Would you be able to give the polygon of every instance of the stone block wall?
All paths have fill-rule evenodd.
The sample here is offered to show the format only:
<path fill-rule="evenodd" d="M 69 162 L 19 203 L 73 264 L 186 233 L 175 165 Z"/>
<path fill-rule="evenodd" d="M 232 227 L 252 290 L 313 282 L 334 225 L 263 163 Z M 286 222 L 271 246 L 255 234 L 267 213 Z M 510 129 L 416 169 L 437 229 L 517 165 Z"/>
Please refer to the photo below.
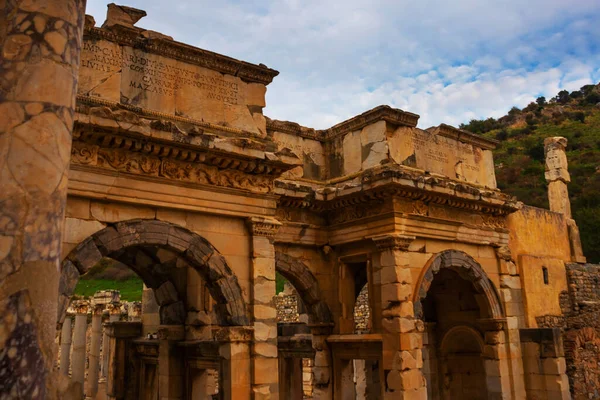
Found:
<path fill-rule="evenodd" d="M 538 325 L 551 325 L 563 327 L 563 337 L 566 366 L 570 389 L 573 399 L 577 400 L 581 399 L 600 398 L 600 265 L 586 264 L 566 264 L 566 270 L 568 285 L 568 291 L 561 293 L 560 300 L 563 317 L 545 316 L 537 319 Z"/>

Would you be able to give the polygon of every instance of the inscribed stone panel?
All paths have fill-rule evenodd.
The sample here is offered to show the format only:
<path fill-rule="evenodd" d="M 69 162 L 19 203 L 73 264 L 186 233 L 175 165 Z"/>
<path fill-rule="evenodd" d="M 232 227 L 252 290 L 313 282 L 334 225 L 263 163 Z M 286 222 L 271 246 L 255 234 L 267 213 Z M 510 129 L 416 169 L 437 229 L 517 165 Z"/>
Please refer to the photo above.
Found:
<path fill-rule="evenodd" d="M 85 40 L 82 48 L 79 75 L 78 90 L 78 94 L 104 98 L 113 101 L 120 101 L 122 53 L 118 44 L 103 40 Z"/>
<path fill-rule="evenodd" d="M 110 41 L 85 39 L 82 54 L 79 93 L 141 107 L 169 114 L 177 115 L 249 131 L 258 134 L 265 130 L 265 122 L 261 115 L 253 116 L 248 106 L 258 106 L 247 102 L 258 103 L 259 109 L 265 101 L 260 99 L 266 89 L 262 84 L 252 84 L 252 97 L 248 97 L 248 84 L 237 77 L 147 52 L 142 49 L 119 45 Z M 260 114 L 260 110 L 253 111 Z"/>
<path fill-rule="evenodd" d="M 495 188 L 496 184 L 493 171 L 491 167 L 491 153 L 473 145 L 416 128 L 400 127 L 388 139 L 391 156 L 396 162 L 446 176 L 451 178 L 485 186 Z"/>

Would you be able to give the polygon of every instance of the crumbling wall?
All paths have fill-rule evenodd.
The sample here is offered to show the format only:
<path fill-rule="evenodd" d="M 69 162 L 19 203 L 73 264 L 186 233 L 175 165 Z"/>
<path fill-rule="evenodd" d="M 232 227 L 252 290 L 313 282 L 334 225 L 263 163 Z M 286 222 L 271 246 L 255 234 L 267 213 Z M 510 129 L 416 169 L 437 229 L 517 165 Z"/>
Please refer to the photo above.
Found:
<path fill-rule="evenodd" d="M 568 292 L 564 292 L 561 296 L 564 320 L 562 320 L 564 349 L 570 388 L 574 400 L 596 398 L 600 398 L 600 265 L 586 264 L 567 264 L 566 268 L 568 284 Z"/>

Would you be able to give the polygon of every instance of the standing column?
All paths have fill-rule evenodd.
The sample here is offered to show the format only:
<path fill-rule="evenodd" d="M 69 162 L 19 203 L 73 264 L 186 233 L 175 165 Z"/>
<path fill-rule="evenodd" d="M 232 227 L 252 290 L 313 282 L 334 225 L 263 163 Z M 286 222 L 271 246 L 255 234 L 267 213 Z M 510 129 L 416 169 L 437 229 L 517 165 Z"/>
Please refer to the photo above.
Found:
<path fill-rule="evenodd" d="M 383 353 L 382 357 L 385 383 L 384 399 L 427 399 L 427 393 L 425 381 L 422 371 L 423 363 L 422 351 L 424 326 L 423 322 L 415 318 L 412 299 L 413 293 L 412 277 L 409 266 L 408 247 L 414 238 L 396 234 L 378 236 L 373 238 L 380 253 L 373 256 L 373 266 L 374 284 L 380 288 L 381 306 L 381 328 L 383 347 Z"/>
<path fill-rule="evenodd" d="M 275 400 L 279 398 L 278 377 L 277 328 L 276 311 L 274 304 L 274 298 L 276 294 L 275 271 L 275 252 L 273 242 L 273 238 L 281 225 L 280 221 L 270 218 L 253 217 L 248 219 L 248 226 L 252 235 L 252 310 L 254 318 L 254 340 L 252 346 L 252 390 L 254 399 L 270 399 Z"/>
<path fill-rule="evenodd" d="M 98 304 L 93 307 L 92 314 L 91 341 L 90 348 L 89 363 L 86 393 L 86 397 L 94 398 L 98 390 L 98 375 L 101 339 L 102 335 L 102 316 L 104 309 L 104 304 Z"/>
<path fill-rule="evenodd" d="M 70 364 L 70 358 L 72 339 L 72 320 L 68 315 L 64 320 L 62 327 L 61 334 L 61 345 L 60 366 L 60 370 L 63 375 L 68 376 L 69 372 Z"/>
<path fill-rule="evenodd" d="M 57 391 L 56 379 L 50 377 L 56 353 L 55 343 L 61 240 L 66 197 L 75 101 L 85 7 L 85 0 L 3 0 L 0 10 L 0 111 L 0 238 L 0 321 L 14 321 L 4 326 L 0 348 L 11 346 L 14 351 L 2 352 L 0 363 L 8 368 L 4 373 L 12 378 L 8 381 L 0 382 L 0 392 L 9 393 L 18 389 L 23 398 L 42 398 Z"/>
<path fill-rule="evenodd" d="M 88 303 L 82 302 L 73 307 L 75 310 L 75 321 L 73 339 L 72 362 L 72 380 L 81 384 L 81 394 L 83 395 L 84 382 L 86 358 L 86 341 L 87 319 Z"/>
<path fill-rule="evenodd" d="M 545 163 L 545 177 L 548 182 L 548 194 L 550 210 L 564 214 L 567 218 L 571 218 L 571 209 L 567 186 L 570 181 L 570 175 L 568 171 L 568 164 L 566 154 L 567 139 L 563 137 L 552 137 L 544 139 Z"/>
<path fill-rule="evenodd" d="M 567 185 L 570 181 L 570 175 L 568 171 L 568 163 L 566 153 L 567 139 L 563 137 L 551 137 L 544 140 L 545 162 L 545 177 L 548 183 L 548 195 L 550 210 L 563 214 L 567 220 L 568 231 L 571 245 L 572 261 L 577 262 L 585 263 L 586 259 L 582 251 L 580 235 L 576 222 L 572 219 L 570 202 Z"/>

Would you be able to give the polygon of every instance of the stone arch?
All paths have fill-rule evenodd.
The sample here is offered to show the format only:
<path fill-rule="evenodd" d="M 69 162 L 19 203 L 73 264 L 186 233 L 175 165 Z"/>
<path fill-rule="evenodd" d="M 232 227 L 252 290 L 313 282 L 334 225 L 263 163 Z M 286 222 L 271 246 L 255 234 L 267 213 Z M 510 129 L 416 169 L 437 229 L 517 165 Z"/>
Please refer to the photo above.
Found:
<path fill-rule="evenodd" d="M 126 250 L 134 248 L 142 249 L 149 247 L 168 250 L 176 254 L 178 258 L 192 267 L 203 277 L 212 296 L 217 303 L 218 310 L 217 314 L 221 317 L 220 323 L 230 325 L 249 325 L 249 317 L 239 284 L 236 277 L 224 258 L 209 242 L 199 235 L 183 227 L 165 221 L 136 219 L 113 224 L 91 235 L 72 250 L 62 262 L 59 290 L 58 322 L 62 323 L 66 314 L 68 302 L 74 291 L 80 276 L 89 271 L 100 259 L 107 257 L 122 261 L 135 261 L 136 266 L 134 270 L 148 286 L 154 289 L 160 307 L 179 307 L 183 306 L 166 274 L 170 268 L 177 268 L 177 265 L 165 265 L 154 263 L 153 254 L 141 251 L 133 255 Z M 182 317 L 181 324 L 185 319 L 185 311 Z"/>
<path fill-rule="evenodd" d="M 487 318 L 499 319 L 504 317 L 504 312 L 497 291 L 478 262 L 469 255 L 464 252 L 456 250 L 447 250 L 433 256 L 429 261 L 423 271 L 416 287 L 413 300 L 415 317 L 422 319 L 423 315 L 423 309 L 422 302 L 425 298 L 435 275 L 441 270 L 447 268 L 458 273 L 461 278 L 471 282 L 476 292 L 482 295 L 486 300 L 486 307 L 482 308 L 489 314 Z"/>
<path fill-rule="evenodd" d="M 296 258 L 280 252 L 275 252 L 276 270 L 278 272 L 291 282 L 298 292 L 302 300 L 310 311 L 309 316 L 311 323 L 332 323 L 332 317 L 328 305 L 320 299 L 320 292 L 318 282 L 307 266 L 303 262 Z"/>

